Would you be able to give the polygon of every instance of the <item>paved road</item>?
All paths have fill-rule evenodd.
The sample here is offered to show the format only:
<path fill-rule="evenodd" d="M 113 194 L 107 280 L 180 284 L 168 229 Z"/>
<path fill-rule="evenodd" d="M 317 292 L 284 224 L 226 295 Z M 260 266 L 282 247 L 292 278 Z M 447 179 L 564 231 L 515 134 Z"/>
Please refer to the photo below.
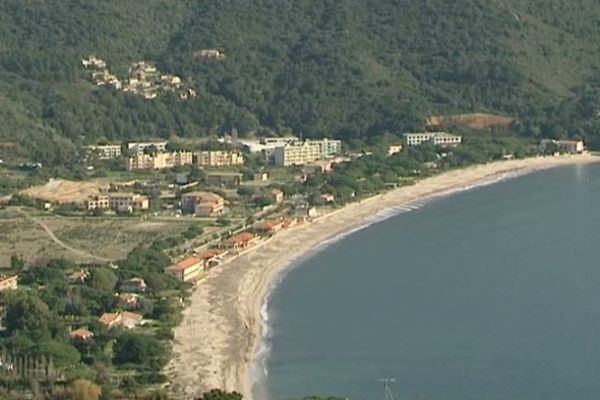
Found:
<path fill-rule="evenodd" d="M 25 217 L 30 220 L 34 222 L 43 228 L 51 239 L 57 244 L 67 250 L 78 255 L 86 258 L 90 258 L 99 261 L 106 262 L 110 262 L 113 260 L 98 256 L 97 256 L 83 250 L 77 249 L 67 244 L 58 238 L 48 226 L 42 221 L 34 217 L 30 216 L 27 212 L 20 208 L 15 209 Z"/>

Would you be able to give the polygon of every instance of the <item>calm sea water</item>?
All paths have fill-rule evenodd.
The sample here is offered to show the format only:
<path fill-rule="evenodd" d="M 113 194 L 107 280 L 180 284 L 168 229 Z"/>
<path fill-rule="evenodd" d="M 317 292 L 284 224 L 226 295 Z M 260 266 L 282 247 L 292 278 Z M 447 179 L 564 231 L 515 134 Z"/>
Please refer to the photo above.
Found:
<path fill-rule="evenodd" d="M 381 399 L 383 391 L 377 378 L 396 378 L 394 389 L 397 399 L 458 400 L 600 399 L 600 166 L 572 166 L 537 173 L 433 201 L 418 210 L 394 217 L 358 232 L 330 246 L 291 271 L 273 294 L 269 308 L 272 350 L 268 360 L 269 375 L 265 385 L 271 399 L 297 398 L 313 394 L 346 396 L 355 399 Z"/>

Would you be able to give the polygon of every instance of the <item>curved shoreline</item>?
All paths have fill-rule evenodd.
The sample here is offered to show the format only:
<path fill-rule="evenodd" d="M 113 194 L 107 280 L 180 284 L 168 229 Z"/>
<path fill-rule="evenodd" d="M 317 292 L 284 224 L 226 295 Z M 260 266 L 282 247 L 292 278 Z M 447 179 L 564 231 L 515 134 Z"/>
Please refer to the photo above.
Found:
<path fill-rule="evenodd" d="M 496 162 L 443 173 L 423 180 L 412 186 L 403 187 L 351 204 L 304 224 L 280 232 L 273 239 L 263 243 L 219 268 L 211 270 L 206 280 L 199 284 L 192 295 L 192 304 L 184 312 L 183 322 L 175 331 L 175 340 L 172 359 L 165 371 L 171 379 L 173 392 L 185 396 L 195 396 L 213 388 L 242 392 L 245 398 L 265 399 L 265 393 L 260 393 L 261 385 L 256 387 L 257 392 L 253 394 L 253 363 L 262 343 L 263 325 L 262 312 L 271 290 L 286 271 L 300 259 L 318 249 L 325 243 L 330 243 L 357 230 L 395 215 L 393 209 L 413 203 L 492 182 L 507 175 L 528 173 L 563 165 L 599 162 L 600 157 L 589 156 L 537 158 Z M 386 210 L 391 210 L 387 216 L 380 213 Z"/>

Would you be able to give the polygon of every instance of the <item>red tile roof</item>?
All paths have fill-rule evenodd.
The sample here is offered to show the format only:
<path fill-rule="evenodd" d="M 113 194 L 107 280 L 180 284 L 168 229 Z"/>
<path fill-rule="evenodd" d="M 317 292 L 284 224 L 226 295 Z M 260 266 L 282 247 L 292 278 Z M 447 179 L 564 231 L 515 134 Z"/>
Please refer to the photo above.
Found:
<path fill-rule="evenodd" d="M 195 266 L 196 265 L 202 262 L 202 260 L 196 257 L 189 257 L 185 259 L 174 265 L 170 267 L 169 266 L 169 270 L 176 271 L 182 271 Z"/>
<path fill-rule="evenodd" d="M 122 318 L 128 320 L 141 321 L 143 318 L 143 316 L 139 314 L 127 311 L 124 311 L 122 314 Z"/>
<path fill-rule="evenodd" d="M 248 232 L 242 232 L 228 239 L 227 240 L 228 243 L 245 243 L 250 241 L 254 239 L 255 237 L 254 235 Z"/>
<path fill-rule="evenodd" d="M 120 321 L 121 317 L 121 315 L 117 313 L 105 313 L 99 318 L 99 322 L 104 325 L 109 326 L 110 326 Z"/>
<path fill-rule="evenodd" d="M 91 331 L 84 329 L 78 329 L 76 330 L 71 332 L 70 335 L 71 339 L 84 340 L 91 339 L 89 338 L 93 337 L 93 333 Z"/>

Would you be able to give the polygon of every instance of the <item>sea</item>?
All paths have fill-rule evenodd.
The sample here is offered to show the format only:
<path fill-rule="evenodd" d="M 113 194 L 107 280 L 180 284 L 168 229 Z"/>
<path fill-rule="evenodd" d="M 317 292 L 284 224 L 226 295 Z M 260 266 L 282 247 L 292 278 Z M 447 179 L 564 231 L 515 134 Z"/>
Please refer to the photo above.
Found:
<path fill-rule="evenodd" d="M 364 228 L 330 242 L 289 269 L 272 292 L 264 309 L 265 333 L 262 356 L 257 360 L 256 397 L 260 400 L 298 399 L 313 395 L 365 400 L 385 399 L 383 379 L 389 379 L 394 399 L 461 400 L 600 400 L 600 165 L 573 165 L 508 177 L 490 185 L 475 186 L 396 209 L 383 210 L 375 220 L 365 221 Z"/>

